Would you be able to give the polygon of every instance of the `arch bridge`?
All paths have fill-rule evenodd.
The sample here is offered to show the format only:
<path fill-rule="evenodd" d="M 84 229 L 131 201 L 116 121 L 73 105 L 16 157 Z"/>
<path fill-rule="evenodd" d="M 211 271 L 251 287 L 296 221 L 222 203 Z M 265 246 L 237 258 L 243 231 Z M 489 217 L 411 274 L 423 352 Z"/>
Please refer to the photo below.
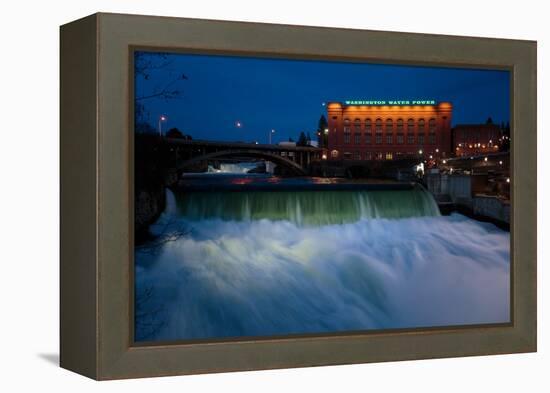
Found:
<path fill-rule="evenodd" d="M 263 159 L 274 163 L 281 166 L 294 175 L 307 175 L 311 162 L 321 160 L 322 149 L 309 146 L 259 144 L 251 143 L 202 141 L 198 140 L 183 140 L 176 138 L 164 138 L 164 143 L 168 145 L 170 152 L 174 154 L 175 166 L 178 172 L 183 171 L 201 163 L 201 162 L 222 159 L 238 159 L 242 158 Z"/>

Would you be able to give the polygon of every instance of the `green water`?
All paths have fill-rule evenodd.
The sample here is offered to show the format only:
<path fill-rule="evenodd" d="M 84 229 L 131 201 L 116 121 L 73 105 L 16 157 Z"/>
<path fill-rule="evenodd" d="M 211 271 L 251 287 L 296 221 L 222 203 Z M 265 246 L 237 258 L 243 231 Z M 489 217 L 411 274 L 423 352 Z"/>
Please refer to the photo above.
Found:
<path fill-rule="evenodd" d="M 314 226 L 348 223 L 370 218 L 403 218 L 440 215 L 438 207 L 430 194 L 420 187 L 409 190 L 389 191 L 254 191 L 232 192 L 198 192 L 178 193 L 176 200 L 177 214 L 191 220 L 199 220 L 217 218 L 224 220 L 249 221 L 262 219 L 277 220 L 287 220 L 299 225 Z"/>

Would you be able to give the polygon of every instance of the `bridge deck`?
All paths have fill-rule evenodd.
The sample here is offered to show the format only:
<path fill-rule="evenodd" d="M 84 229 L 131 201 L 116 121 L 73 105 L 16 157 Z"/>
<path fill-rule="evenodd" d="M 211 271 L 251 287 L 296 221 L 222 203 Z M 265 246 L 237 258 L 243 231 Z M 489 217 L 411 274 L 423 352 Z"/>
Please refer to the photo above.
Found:
<path fill-rule="evenodd" d="M 188 140 L 176 138 L 163 138 L 166 143 L 180 146 L 199 147 L 207 147 L 229 149 L 252 149 L 256 150 L 279 151 L 315 152 L 322 152 L 321 148 L 309 146 L 289 146 L 270 144 L 261 144 L 241 142 L 210 141 L 204 140 Z"/>

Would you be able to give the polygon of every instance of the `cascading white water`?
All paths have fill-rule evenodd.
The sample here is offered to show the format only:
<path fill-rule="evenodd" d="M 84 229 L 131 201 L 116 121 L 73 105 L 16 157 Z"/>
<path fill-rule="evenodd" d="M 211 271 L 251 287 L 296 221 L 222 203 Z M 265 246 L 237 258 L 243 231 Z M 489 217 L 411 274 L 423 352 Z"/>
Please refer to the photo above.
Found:
<path fill-rule="evenodd" d="M 433 201 L 419 190 L 401 193 L 366 195 L 315 192 L 301 195 L 283 192 L 266 195 L 259 193 L 210 193 L 210 198 L 199 192 L 190 199 L 167 190 L 166 212 L 152 230 L 161 240 L 143 249 L 136 250 L 136 341 L 203 339 L 230 337 L 279 335 L 508 322 L 510 318 L 509 233 L 489 224 L 481 223 L 457 214 L 446 216 L 431 214 Z M 312 212 L 330 217 L 314 220 Z"/>
<path fill-rule="evenodd" d="M 221 163 L 219 169 L 214 168 L 212 165 L 208 165 L 208 173 L 215 173 L 238 174 L 246 174 L 251 170 L 256 168 L 260 164 L 256 162 L 242 162 L 240 163 Z"/>
<path fill-rule="evenodd" d="M 166 200 L 165 205 L 165 213 L 171 215 L 176 215 L 178 210 L 175 194 L 169 189 L 166 189 L 165 191 L 166 197 L 165 195 Z"/>

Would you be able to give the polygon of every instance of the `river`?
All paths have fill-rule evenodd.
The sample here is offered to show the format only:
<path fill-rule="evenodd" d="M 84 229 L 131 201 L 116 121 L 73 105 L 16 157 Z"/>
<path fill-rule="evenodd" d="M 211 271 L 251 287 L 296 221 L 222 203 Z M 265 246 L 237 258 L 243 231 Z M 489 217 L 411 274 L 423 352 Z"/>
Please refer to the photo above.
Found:
<path fill-rule="evenodd" d="M 136 249 L 135 271 L 136 313 L 135 341 L 161 341 L 316 334 L 368 330 L 502 323 L 509 322 L 510 274 L 510 234 L 488 223 L 482 223 L 458 214 L 441 216 L 431 195 L 420 188 L 385 190 L 385 186 L 371 188 L 323 179 L 296 179 L 286 181 L 266 175 L 209 173 L 190 177 L 187 192 L 167 190 L 167 209 L 151 229 L 156 239 Z M 274 183 L 281 185 L 281 191 L 264 188 Z M 212 184 L 222 185 L 221 191 L 212 191 Z M 334 184 L 323 192 L 322 183 Z M 246 191 L 235 192 L 234 187 L 243 187 Z"/>

